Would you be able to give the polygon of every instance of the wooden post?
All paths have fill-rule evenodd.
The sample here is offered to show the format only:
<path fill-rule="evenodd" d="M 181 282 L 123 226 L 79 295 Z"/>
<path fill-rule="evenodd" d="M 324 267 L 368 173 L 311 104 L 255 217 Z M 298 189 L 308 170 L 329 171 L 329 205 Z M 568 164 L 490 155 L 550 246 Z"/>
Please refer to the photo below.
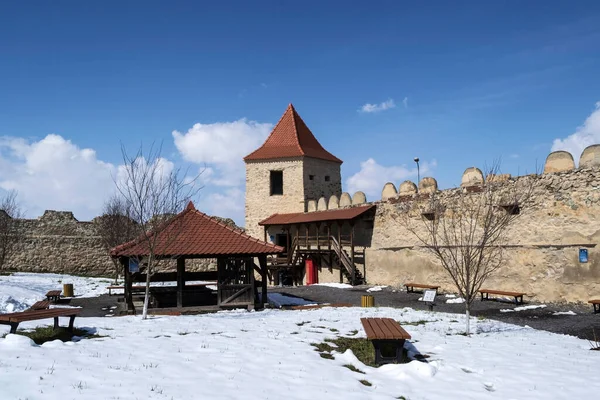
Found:
<path fill-rule="evenodd" d="M 129 257 L 121 257 L 120 261 L 123 267 L 125 283 L 124 286 L 124 295 L 126 306 L 127 312 L 131 312 L 135 314 L 135 307 L 133 303 L 132 294 L 132 277 L 129 271 Z"/>
<path fill-rule="evenodd" d="M 183 293 L 185 285 L 185 258 L 181 257 L 177 259 L 177 308 L 183 308 Z"/>
<path fill-rule="evenodd" d="M 351 256 L 352 270 L 351 283 L 354 287 L 355 283 L 355 279 L 356 273 L 355 268 L 354 245 L 354 225 L 352 222 L 351 224 L 350 238 L 351 250 Z"/>
<path fill-rule="evenodd" d="M 329 223 L 327 223 L 327 230 L 328 250 L 329 264 L 330 272 L 333 267 L 332 262 L 331 243 L 331 224 Z"/>
<path fill-rule="evenodd" d="M 264 242 L 267 242 L 267 231 L 268 227 L 266 226 L 263 227 L 264 237 Z"/>
<path fill-rule="evenodd" d="M 308 240 L 309 234 L 309 224 L 306 224 L 305 227 L 305 235 L 306 233 L 305 240 L 305 245 L 306 249 L 308 249 L 310 248 Z"/>
<path fill-rule="evenodd" d="M 320 235 L 319 237 L 320 231 L 320 223 L 316 223 L 316 231 L 317 249 L 319 256 L 320 254 Z"/>
<path fill-rule="evenodd" d="M 338 283 L 343 283 L 343 274 L 342 267 L 343 269 L 342 262 L 342 253 L 343 247 L 342 249 L 341 234 L 341 228 L 342 226 L 340 222 L 338 221 L 337 225 L 338 229 L 338 238 L 339 252 L 340 252 L 338 256 L 338 265 L 340 272 L 340 282 Z"/>
<path fill-rule="evenodd" d="M 260 304 L 261 308 L 264 308 L 264 305 L 267 301 L 267 280 L 266 282 L 267 274 L 267 268 L 266 257 L 265 255 L 261 255 L 260 257 L 259 255 L 259 264 L 261 272 L 261 290 L 262 288 L 261 295 L 261 300 Z"/>

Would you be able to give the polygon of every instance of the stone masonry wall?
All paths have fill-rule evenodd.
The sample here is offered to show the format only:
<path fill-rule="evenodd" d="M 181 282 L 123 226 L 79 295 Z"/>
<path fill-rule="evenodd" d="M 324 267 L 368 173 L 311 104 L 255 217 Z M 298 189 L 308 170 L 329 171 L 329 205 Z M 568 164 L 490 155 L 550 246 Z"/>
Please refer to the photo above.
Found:
<path fill-rule="evenodd" d="M 586 301 L 600 293 L 600 169 L 594 168 L 543 174 L 537 178 L 532 205 L 523 214 L 510 229 L 511 246 L 508 250 L 505 266 L 498 271 L 485 283 L 486 287 L 503 290 L 527 292 L 528 298 L 540 301 Z M 398 204 L 398 198 L 391 198 L 377 203 L 377 212 L 374 225 L 372 244 L 367 250 L 367 279 L 370 284 L 381 284 L 401 286 L 406 280 L 432 284 L 440 284 L 443 290 L 455 291 L 447 275 L 432 256 L 420 247 L 418 242 L 399 220 L 401 209 Z M 579 263 L 579 248 L 588 248 L 589 262 Z M 454 195 L 462 187 L 437 193 L 441 198 Z M 506 185 L 513 185 L 526 176 L 507 180 Z"/>
<path fill-rule="evenodd" d="M 249 235 L 262 240 L 264 236 L 264 229 L 258 223 L 275 213 L 305 212 L 304 194 L 303 163 L 302 159 L 291 159 L 268 162 L 246 162 L 246 169 L 245 230 Z M 283 171 L 283 195 L 270 196 L 270 173 L 273 170 Z"/>
<path fill-rule="evenodd" d="M 304 158 L 304 173 L 303 177 L 305 190 L 304 197 L 307 200 L 317 200 L 322 197 L 328 199 L 332 195 L 341 193 L 342 186 L 340 164 L 334 162 L 310 158 Z M 325 181 L 326 177 L 329 177 L 329 181 Z M 313 176 L 313 180 L 310 180 L 310 176 Z"/>

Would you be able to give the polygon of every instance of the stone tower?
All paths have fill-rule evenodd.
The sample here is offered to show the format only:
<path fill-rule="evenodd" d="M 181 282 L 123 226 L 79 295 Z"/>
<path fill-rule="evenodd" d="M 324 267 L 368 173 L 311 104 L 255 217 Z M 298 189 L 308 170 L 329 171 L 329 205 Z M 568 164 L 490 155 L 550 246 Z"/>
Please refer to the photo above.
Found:
<path fill-rule="evenodd" d="M 342 161 L 324 149 L 298 114 L 291 103 L 262 146 L 244 158 L 246 170 L 245 227 L 248 234 L 263 240 L 264 230 L 258 223 L 262 220 L 276 213 L 306 212 L 305 205 L 307 200 L 317 199 L 323 196 L 328 199 L 332 194 L 341 195 L 341 175 L 340 168 Z"/>

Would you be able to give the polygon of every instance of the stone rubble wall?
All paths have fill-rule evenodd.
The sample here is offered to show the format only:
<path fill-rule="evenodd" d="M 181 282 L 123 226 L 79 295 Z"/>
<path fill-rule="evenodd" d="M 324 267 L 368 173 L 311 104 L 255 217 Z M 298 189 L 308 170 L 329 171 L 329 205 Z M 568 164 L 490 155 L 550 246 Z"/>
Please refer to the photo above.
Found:
<path fill-rule="evenodd" d="M 42 216 L 36 219 L 23 219 L 18 221 L 23 225 L 25 233 L 23 242 L 19 244 L 15 253 L 7 262 L 5 268 L 12 271 L 46 273 L 62 273 L 91 276 L 99 276 L 114 277 L 115 273 L 114 265 L 105 249 L 92 221 L 78 221 L 71 212 L 47 210 Z M 186 271 L 207 271 L 216 269 L 216 260 L 210 259 L 186 260 Z M 166 262 L 160 266 L 160 270 L 175 270 L 175 262 Z M 214 217 L 225 223 L 235 225 L 232 219 Z"/>

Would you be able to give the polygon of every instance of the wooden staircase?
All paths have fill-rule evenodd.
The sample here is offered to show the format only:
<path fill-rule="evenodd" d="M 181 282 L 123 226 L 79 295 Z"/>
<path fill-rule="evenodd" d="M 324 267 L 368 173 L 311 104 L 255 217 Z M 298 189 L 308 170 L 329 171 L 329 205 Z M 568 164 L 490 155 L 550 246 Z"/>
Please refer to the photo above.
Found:
<path fill-rule="evenodd" d="M 319 262 L 323 261 L 330 267 L 336 266 L 340 268 L 341 272 L 352 285 L 359 285 L 365 283 L 364 276 L 352 261 L 351 257 L 335 237 L 330 236 L 330 249 L 322 246 L 319 250 L 305 246 L 303 247 L 303 240 L 295 237 L 288 248 L 287 255 L 283 257 L 270 258 L 270 268 L 274 269 L 281 268 L 285 268 L 292 272 L 296 284 L 300 284 L 302 279 L 302 273 L 305 260 L 309 257 L 313 258 Z M 364 250 L 355 252 L 355 259 L 364 260 Z"/>
<path fill-rule="evenodd" d="M 350 257 L 345 250 L 341 247 L 339 243 L 335 237 L 330 238 L 332 245 L 332 250 L 337 259 L 338 264 L 342 270 L 346 278 L 353 285 L 357 285 L 364 284 L 364 277 L 360 271 L 352 261 Z"/>

